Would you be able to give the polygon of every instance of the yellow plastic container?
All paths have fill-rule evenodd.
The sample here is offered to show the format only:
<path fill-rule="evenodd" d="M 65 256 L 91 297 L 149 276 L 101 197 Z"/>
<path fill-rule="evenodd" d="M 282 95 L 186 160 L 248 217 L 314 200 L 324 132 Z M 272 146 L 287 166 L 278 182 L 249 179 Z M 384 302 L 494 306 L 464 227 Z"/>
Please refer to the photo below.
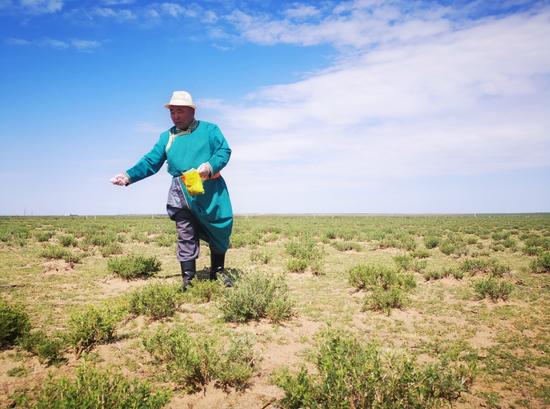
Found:
<path fill-rule="evenodd" d="M 197 195 L 204 194 L 204 189 L 201 177 L 199 173 L 196 169 L 191 169 L 186 172 L 182 173 L 181 178 L 188 191 L 191 196 Z"/>

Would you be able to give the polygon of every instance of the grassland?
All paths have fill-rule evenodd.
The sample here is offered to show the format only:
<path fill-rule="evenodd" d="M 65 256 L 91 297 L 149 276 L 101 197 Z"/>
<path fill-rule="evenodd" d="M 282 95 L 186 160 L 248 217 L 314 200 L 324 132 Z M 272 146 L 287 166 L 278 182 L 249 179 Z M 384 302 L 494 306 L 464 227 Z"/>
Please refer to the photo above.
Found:
<path fill-rule="evenodd" d="M 185 294 L 175 291 L 181 280 L 174 247 L 174 224 L 165 217 L 54 217 L 0 218 L 0 294 L 3 305 L 26 314 L 31 329 L 21 329 L 21 335 L 5 342 L 0 352 L 0 407 L 46 407 L 60 386 L 56 379 L 81 376 L 84 382 L 100 370 L 108 371 L 93 379 L 119 383 L 122 397 L 129 381 L 145 382 L 139 389 L 151 407 L 238 408 L 293 407 L 353 407 L 369 406 L 362 391 L 373 387 L 373 395 L 388 394 L 387 402 L 374 407 L 422 407 L 425 397 L 442 396 L 433 404 L 463 408 L 542 408 L 550 406 L 550 214 L 519 215 L 354 217 L 337 216 L 237 217 L 226 264 L 238 284 L 231 290 L 199 279 L 206 277 L 209 260 L 207 245 L 202 247 L 197 285 Z M 344 388 L 335 393 L 323 389 L 337 371 L 353 372 L 353 365 L 345 362 L 352 353 L 359 364 L 390 374 L 399 381 L 390 385 L 383 375 L 362 385 L 359 378 L 344 378 L 345 382 L 357 382 L 352 392 Z M 408 389 L 423 390 L 416 406 L 396 403 L 396 395 Z M 98 382 L 92 389 L 119 390 L 110 385 Z M 132 263 L 139 263 L 139 275 L 131 278 Z M 18 315 L 0 315 L 1 321 Z M 312 390 L 304 397 L 304 384 Z M 443 376 L 450 367 L 458 370 Z"/>

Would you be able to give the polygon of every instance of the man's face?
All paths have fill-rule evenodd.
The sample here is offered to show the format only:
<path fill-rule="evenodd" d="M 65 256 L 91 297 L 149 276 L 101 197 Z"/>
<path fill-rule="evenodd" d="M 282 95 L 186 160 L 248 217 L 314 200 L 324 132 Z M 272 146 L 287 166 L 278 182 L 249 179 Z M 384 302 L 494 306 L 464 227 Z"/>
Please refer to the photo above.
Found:
<path fill-rule="evenodd" d="M 193 122 L 195 110 L 191 107 L 183 106 L 173 106 L 169 108 L 172 121 L 178 129 L 185 129 Z"/>

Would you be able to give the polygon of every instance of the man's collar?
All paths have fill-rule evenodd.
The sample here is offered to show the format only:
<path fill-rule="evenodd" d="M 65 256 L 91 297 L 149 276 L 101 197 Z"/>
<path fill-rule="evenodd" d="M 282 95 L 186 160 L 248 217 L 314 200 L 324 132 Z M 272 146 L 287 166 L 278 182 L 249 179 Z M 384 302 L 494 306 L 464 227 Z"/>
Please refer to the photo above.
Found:
<path fill-rule="evenodd" d="M 181 133 L 185 132 L 190 133 L 194 131 L 198 125 L 198 122 L 195 118 L 186 129 L 178 129 L 175 125 L 172 129 L 172 132 L 175 134 Z"/>

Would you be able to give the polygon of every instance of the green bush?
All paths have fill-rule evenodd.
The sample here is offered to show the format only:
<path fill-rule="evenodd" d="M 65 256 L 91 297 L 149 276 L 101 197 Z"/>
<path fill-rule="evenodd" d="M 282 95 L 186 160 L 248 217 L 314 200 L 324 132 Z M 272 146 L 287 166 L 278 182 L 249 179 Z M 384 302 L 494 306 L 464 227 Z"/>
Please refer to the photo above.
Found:
<path fill-rule="evenodd" d="M 536 273 L 545 273 L 550 272 L 550 252 L 545 252 L 540 255 L 537 259 L 532 261 L 530 265 L 531 270 Z"/>
<path fill-rule="evenodd" d="M 40 256 L 44 258 L 51 259 L 62 259 L 69 263 L 76 263 L 80 262 L 82 258 L 81 254 L 74 253 L 67 249 L 58 245 L 49 245 L 40 252 Z"/>
<path fill-rule="evenodd" d="M 121 245 L 119 243 L 115 243 L 113 242 L 101 247 L 100 251 L 103 257 L 107 257 L 114 254 L 121 254 L 123 253 L 123 249 Z"/>
<path fill-rule="evenodd" d="M 231 291 L 225 291 L 218 305 L 225 321 L 240 322 L 251 320 L 256 320 L 266 317 L 276 322 L 289 318 L 292 313 L 292 301 L 289 299 L 288 288 L 283 275 L 277 275 L 267 274 L 260 272 L 252 272 L 245 275 L 238 281 L 235 284 Z"/>
<path fill-rule="evenodd" d="M 75 379 L 64 377 L 58 379 L 48 378 L 39 395 L 36 409 L 60 409 L 95 408 L 124 409 L 128 408 L 139 409 L 154 409 L 161 408 L 167 404 L 170 398 L 169 392 L 165 391 L 154 392 L 149 384 L 136 379 L 132 380 L 128 379 L 118 372 L 96 369 L 85 365 L 77 369 Z"/>
<path fill-rule="evenodd" d="M 407 300 L 405 293 L 400 287 L 392 287 L 386 290 L 380 289 L 376 289 L 367 294 L 364 300 L 363 311 L 369 310 L 386 312 L 388 316 L 392 308 L 396 308 L 400 309 L 403 308 Z"/>
<path fill-rule="evenodd" d="M 49 365 L 61 362 L 63 359 L 63 351 L 65 346 L 64 341 L 61 337 L 48 337 L 43 331 L 35 331 L 27 334 L 18 339 L 17 343 L 19 347 L 37 356 L 41 363 L 45 363 Z"/>
<path fill-rule="evenodd" d="M 303 259 L 291 258 L 291 259 L 287 261 L 286 266 L 287 271 L 292 272 L 299 273 L 303 272 L 307 269 L 309 265 L 309 261 Z"/>
<path fill-rule="evenodd" d="M 141 277 L 149 277 L 161 270 L 161 263 L 155 256 L 147 257 L 139 255 L 130 255 L 128 256 L 117 257 L 109 260 L 107 265 L 109 271 L 125 279 L 131 279 Z"/>
<path fill-rule="evenodd" d="M 28 315 L 21 307 L 9 304 L 2 300 L 0 300 L 0 348 L 8 347 L 14 345 L 14 344 L 18 338 L 23 336 L 29 332 L 31 328 L 30 320 Z"/>
<path fill-rule="evenodd" d="M 443 278 L 446 277 L 445 273 L 441 271 L 433 270 L 429 271 L 427 271 L 423 273 L 423 276 L 426 281 L 434 280 L 438 280 Z"/>
<path fill-rule="evenodd" d="M 250 379 L 253 375 L 256 369 L 258 359 L 253 350 L 253 344 L 249 336 L 236 336 L 230 338 L 228 346 L 224 349 L 218 351 L 219 358 L 214 368 L 214 372 L 213 376 L 218 384 L 223 387 L 233 387 L 238 390 L 244 390 L 248 385 Z"/>
<path fill-rule="evenodd" d="M 184 327 L 179 325 L 171 329 L 161 328 L 143 339 L 143 344 L 145 348 L 154 358 L 156 363 L 163 365 L 168 373 L 170 379 L 176 382 L 188 391 L 195 391 L 200 387 L 210 382 L 212 375 L 212 368 L 216 360 L 215 353 L 216 348 L 214 339 L 206 337 L 201 337 L 193 338 Z"/>
<path fill-rule="evenodd" d="M 424 242 L 425 246 L 427 249 L 431 249 L 436 247 L 439 245 L 440 241 L 438 238 L 431 236 L 424 238 Z"/>
<path fill-rule="evenodd" d="M 462 363 L 443 361 L 419 366 L 414 359 L 405 355 L 382 353 L 377 345 L 373 343 L 363 344 L 349 334 L 333 331 L 326 331 L 322 337 L 321 345 L 315 359 L 316 373 L 311 373 L 303 367 L 296 375 L 285 370 L 275 378 L 275 383 L 284 390 L 285 396 L 278 403 L 283 408 L 329 408 L 333 409 L 364 408 L 392 409 L 403 408 L 426 409 L 439 407 L 445 401 L 452 402 L 470 388 L 473 378 L 473 370 Z"/>
<path fill-rule="evenodd" d="M 267 264 L 271 261 L 272 255 L 264 251 L 253 251 L 250 255 L 250 260 L 253 262 L 261 264 Z"/>
<path fill-rule="evenodd" d="M 481 298 L 490 297 L 493 301 L 497 301 L 499 298 L 504 300 L 508 299 L 510 294 L 513 290 L 513 284 L 507 281 L 495 278 L 491 276 L 492 277 L 483 278 L 479 280 L 474 283 L 474 290 L 478 293 Z"/>
<path fill-rule="evenodd" d="M 293 257 L 299 259 L 306 260 L 310 261 L 318 258 L 322 256 L 321 252 L 314 241 L 309 238 L 305 238 L 298 240 L 293 240 L 287 243 L 285 248 L 288 254 Z"/>
<path fill-rule="evenodd" d="M 447 240 L 447 241 L 442 242 L 439 246 L 440 251 L 444 254 L 447 255 L 449 255 L 455 252 L 457 248 L 457 246 L 452 242 Z"/>
<path fill-rule="evenodd" d="M 320 271 L 322 268 L 321 262 L 323 254 L 314 241 L 310 237 L 299 239 L 295 239 L 287 243 L 285 248 L 287 252 L 292 258 L 286 263 L 287 271 L 292 272 L 301 272 L 306 271 L 307 267 L 311 267 L 314 273 Z"/>
<path fill-rule="evenodd" d="M 34 236 L 38 242 L 46 242 L 50 240 L 54 235 L 54 233 L 53 232 L 45 231 L 47 232 L 39 231 L 35 233 Z"/>
<path fill-rule="evenodd" d="M 335 241 L 330 244 L 337 250 L 343 252 L 353 250 L 359 252 L 363 250 L 362 246 L 358 243 L 349 241 Z"/>
<path fill-rule="evenodd" d="M 418 249 L 411 253 L 412 257 L 417 258 L 423 259 L 425 258 L 429 258 L 431 254 L 430 253 L 427 249 Z"/>
<path fill-rule="evenodd" d="M 108 235 L 104 234 L 90 234 L 92 235 L 87 235 L 84 241 L 85 244 L 97 246 L 105 246 L 116 241 L 117 237 L 113 234 Z"/>
<path fill-rule="evenodd" d="M 83 352 L 89 350 L 98 344 L 108 342 L 114 339 L 115 330 L 118 318 L 112 311 L 106 308 L 100 308 L 93 306 L 87 306 L 72 314 L 69 320 L 66 336 L 67 341 L 74 350 L 78 357 Z"/>
<path fill-rule="evenodd" d="M 188 287 L 184 295 L 185 301 L 196 303 L 206 303 L 219 298 L 223 292 L 224 288 L 221 283 L 220 280 L 216 281 L 205 280 L 201 281 L 194 280 L 193 285 Z"/>
<path fill-rule="evenodd" d="M 363 289 L 372 290 L 380 288 L 387 290 L 392 287 L 398 287 L 404 289 L 410 289 L 415 287 L 416 283 L 413 275 L 409 273 L 404 273 L 401 269 L 388 267 L 382 265 L 366 264 L 360 264 L 355 266 L 348 271 L 348 275 L 349 283 L 354 287 L 358 289 Z"/>
<path fill-rule="evenodd" d="M 497 259 L 489 259 L 473 258 L 462 261 L 460 268 L 463 272 L 467 272 L 471 274 L 480 273 L 488 273 L 494 276 L 501 277 L 506 274 L 510 273 L 511 270 L 510 267 L 499 263 Z"/>
<path fill-rule="evenodd" d="M 461 280 L 464 276 L 464 271 L 458 268 L 445 268 L 444 271 L 445 276 L 449 276 L 449 275 L 453 276 L 454 279 Z"/>
<path fill-rule="evenodd" d="M 175 235 L 161 235 L 157 237 L 154 240 L 157 245 L 161 247 L 171 247 L 175 246 L 176 240 L 176 239 Z"/>
<path fill-rule="evenodd" d="M 78 246 L 78 242 L 74 236 L 70 235 L 63 235 L 58 238 L 60 244 L 64 247 L 76 247 Z"/>
<path fill-rule="evenodd" d="M 179 285 L 160 283 L 153 283 L 147 285 L 140 289 L 136 290 L 131 294 L 129 304 L 129 311 L 134 314 L 138 315 L 143 314 L 155 319 L 170 317 L 174 315 L 178 304 L 182 297 Z"/>
<path fill-rule="evenodd" d="M 255 370 L 256 358 L 253 352 L 252 344 L 248 338 L 240 337 L 231 338 L 226 344 L 226 349 L 221 348 L 219 343 L 215 338 L 206 336 L 192 337 L 184 326 L 177 326 L 169 329 L 160 327 L 155 333 L 145 336 L 143 342 L 144 347 L 154 358 L 157 363 L 164 366 L 170 378 L 188 391 L 196 391 L 214 379 L 220 385 L 225 387 L 232 386 L 238 389 L 244 389 Z"/>
<path fill-rule="evenodd" d="M 395 262 L 397 266 L 404 270 L 408 270 L 413 262 L 413 258 L 409 255 L 399 255 L 393 257 L 393 261 Z"/>

